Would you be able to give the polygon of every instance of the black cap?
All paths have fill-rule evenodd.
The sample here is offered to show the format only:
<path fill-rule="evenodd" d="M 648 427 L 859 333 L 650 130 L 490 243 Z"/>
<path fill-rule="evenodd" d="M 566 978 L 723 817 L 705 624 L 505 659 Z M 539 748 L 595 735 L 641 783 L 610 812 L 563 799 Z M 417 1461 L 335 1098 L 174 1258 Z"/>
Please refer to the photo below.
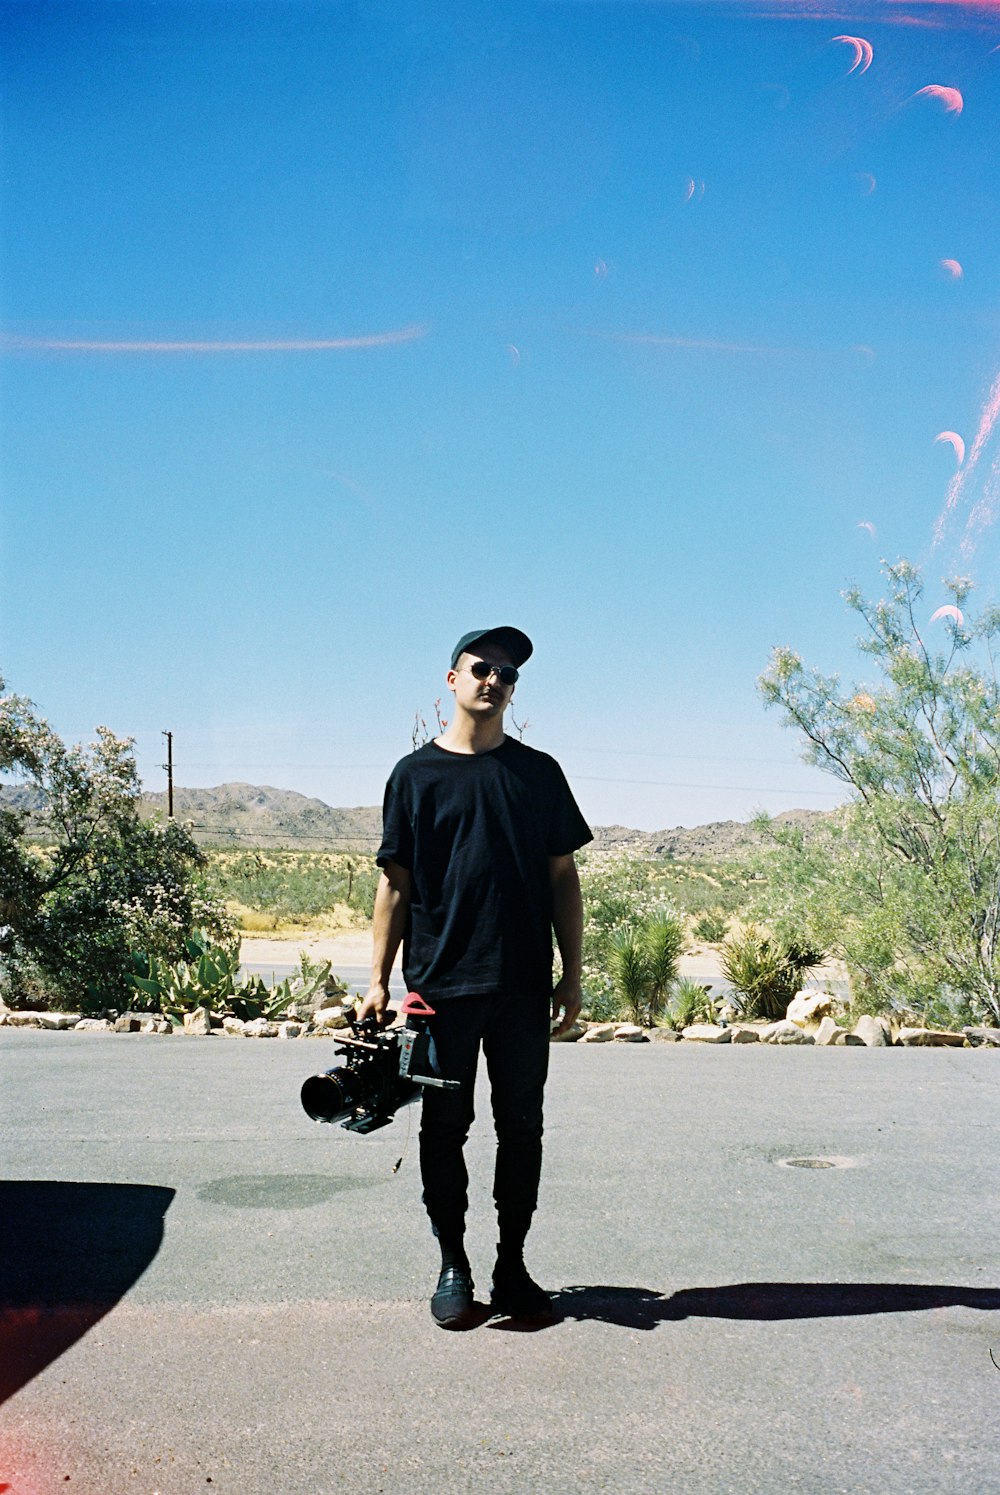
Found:
<path fill-rule="evenodd" d="M 521 631 L 509 625 L 491 628 L 474 630 L 462 636 L 453 650 L 451 661 L 452 669 L 456 666 L 458 659 L 463 652 L 471 651 L 475 645 L 489 640 L 497 643 L 507 652 L 515 666 L 520 668 L 533 653 L 532 641 Z"/>

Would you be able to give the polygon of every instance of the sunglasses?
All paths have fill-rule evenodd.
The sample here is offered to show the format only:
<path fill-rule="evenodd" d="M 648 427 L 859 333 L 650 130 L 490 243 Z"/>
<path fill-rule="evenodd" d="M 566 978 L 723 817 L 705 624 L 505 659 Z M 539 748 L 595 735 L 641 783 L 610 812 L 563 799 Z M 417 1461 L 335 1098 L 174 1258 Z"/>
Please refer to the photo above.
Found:
<path fill-rule="evenodd" d="M 519 678 L 519 670 L 511 665 L 493 665 L 484 660 L 475 660 L 467 668 L 477 680 L 484 681 L 488 680 L 492 674 L 496 674 L 501 683 L 507 687 L 513 686 Z"/>

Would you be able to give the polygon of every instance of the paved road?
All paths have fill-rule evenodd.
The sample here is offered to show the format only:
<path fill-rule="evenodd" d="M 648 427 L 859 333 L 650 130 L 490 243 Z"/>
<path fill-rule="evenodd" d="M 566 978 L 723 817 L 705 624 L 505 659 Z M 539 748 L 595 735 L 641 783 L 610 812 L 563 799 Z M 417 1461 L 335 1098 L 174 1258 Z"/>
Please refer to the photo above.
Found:
<path fill-rule="evenodd" d="M 0 1266 L 6 1250 L 0 1372 L 7 1398 L 0 1423 L 0 1485 L 13 1495 L 195 1495 L 324 1495 L 328 1492 L 696 1492 L 1000 1492 L 995 1426 L 1000 1370 L 1000 1260 L 998 1052 L 598 1046 L 553 1048 L 541 1217 L 530 1239 L 530 1261 L 567 1316 L 557 1327 L 527 1335 L 493 1321 L 464 1336 L 436 1330 L 426 1308 L 435 1268 L 419 1202 L 415 1134 L 407 1141 L 407 1114 L 366 1139 L 307 1122 L 296 1101 L 301 1078 L 330 1061 L 330 1043 L 0 1032 L 5 1183 L 0 1183 Z M 494 1236 L 489 1197 L 490 1131 L 480 1121 L 468 1146 L 474 1179 L 469 1241 L 481 1289 L 486 1286 Z M 828 1168 L 785 1166 L 801 1157 L 840 1161 Z"/>

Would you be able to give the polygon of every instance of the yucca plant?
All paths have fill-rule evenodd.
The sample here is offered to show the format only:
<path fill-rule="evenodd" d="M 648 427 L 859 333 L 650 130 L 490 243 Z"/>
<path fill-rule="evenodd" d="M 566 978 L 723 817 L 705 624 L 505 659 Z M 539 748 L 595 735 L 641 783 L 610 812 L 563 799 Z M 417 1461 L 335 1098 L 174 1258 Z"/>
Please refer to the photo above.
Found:
<path fill-rule="evenodd" d="M 720 962 L 723 975 L 738 995 L 743 1014 L 748 1018 L 780 1019 L 784 1017 L 791 999 L 800 988 L 805 975 L 822 961 L 824 953 L 766 934 L 754 924 L 748 924 L 728 938 L 721 947 Z"/>
<path fill-rule="evenodd" d="M 684 936 L 682 921 L 671 909 L 661 908 L 647 919 L 642 928 L 642 938 L 647 957 L 649 986 L 647 1009 L 650 1018 L 655 1019 L 664 1008 L 671 985 L 676 980 L 678 960 L 682 949 Z"/>
<path fill-rule="evenodd" d="M 670 909 L 660 909 L 643 921 L 626 923 L 611 936 L 609 943 L 609 972 L 615 997 L 621 1010 L 636 1024 L 649 1025 L 663 1009 L 670 987 L 676 976 L 677 963 L 683 941 L 683 928 L 680 918 Z"/>
<path fill-rule="evenodd" d="M 687 977 L 682 977 L 676 981 L 672 989 L 669 1002 L 663 1016 L 663 1024 L 679 1032 L 692 1024 L 703 1022 L 714 1023 L 718 1020 L 710 987 Z"/>

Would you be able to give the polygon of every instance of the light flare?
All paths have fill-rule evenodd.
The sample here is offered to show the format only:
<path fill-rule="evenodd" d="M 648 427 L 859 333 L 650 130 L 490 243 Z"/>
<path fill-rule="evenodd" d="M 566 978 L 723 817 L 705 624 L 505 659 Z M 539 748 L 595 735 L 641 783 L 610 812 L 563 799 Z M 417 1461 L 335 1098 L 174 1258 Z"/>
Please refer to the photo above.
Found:
<path fill-rule="evenodd" d="M 951 445 L 955 453 L 958 467 L 961 467 L 965 457 L 965 444 L 963 439 L 959 434 L 952 431 L 942 431 L 936 435 L 934 439 L 935 443 L 946 443 Z"/>
<path fill-rule="evenodd" d="M 854 48 L 854 60 L 848 71 L 848 75 L 855 72 L 864 73 L 871 65 L 873 58 L 873 49 L 871 43 L 862 37 L 847 34 L 834 37 L 834 42 L 844 43 Z"/>
<path fill-rule="evenodd" d="M 962 112 L 964 105 L 963 95 L 957 88 L 936 84 L 931 84 L 919 89 L 913 97 L 918 98 L 923 96 L 935 99 L 941 102 L 946 111 L 957 115 Z"/>
<path fill-rule="evenodd" d="M 871 522 L 867 521 L 862 521 L 857 524 L 856 528 L 867 530 L 873 539 L 877 537 L 877 533 L 875 525 Z"/>
<path fill-rule="evenodd" d="M 981 413 L 978 429 L 962 464 L 949 483 L 943 508 L 934 527 L 933 544 L 937 545 L 943 537 L 948 515 L 955 510 L 992 434 L 1000 412 L 1000 374 L 998 374 L 991 387 Z"/>
<path fill-rule="evenodd" d="M 959 628 L 964 627 L 964 617 L 962 612 L 955 604 L 947 604 L 939 607 L 935 611 L 931 616 L 930 621 L 932 624 L 944 618 L 949 618 L 953 620 Z"/>
<path fill-rule="evenodd" d="M 955 259 L 950 258 L 946 258 L 939 261 L 940 268 L 951 278 L 958 281 L 964 277 L 964 269 L 960 262 Z"/>

